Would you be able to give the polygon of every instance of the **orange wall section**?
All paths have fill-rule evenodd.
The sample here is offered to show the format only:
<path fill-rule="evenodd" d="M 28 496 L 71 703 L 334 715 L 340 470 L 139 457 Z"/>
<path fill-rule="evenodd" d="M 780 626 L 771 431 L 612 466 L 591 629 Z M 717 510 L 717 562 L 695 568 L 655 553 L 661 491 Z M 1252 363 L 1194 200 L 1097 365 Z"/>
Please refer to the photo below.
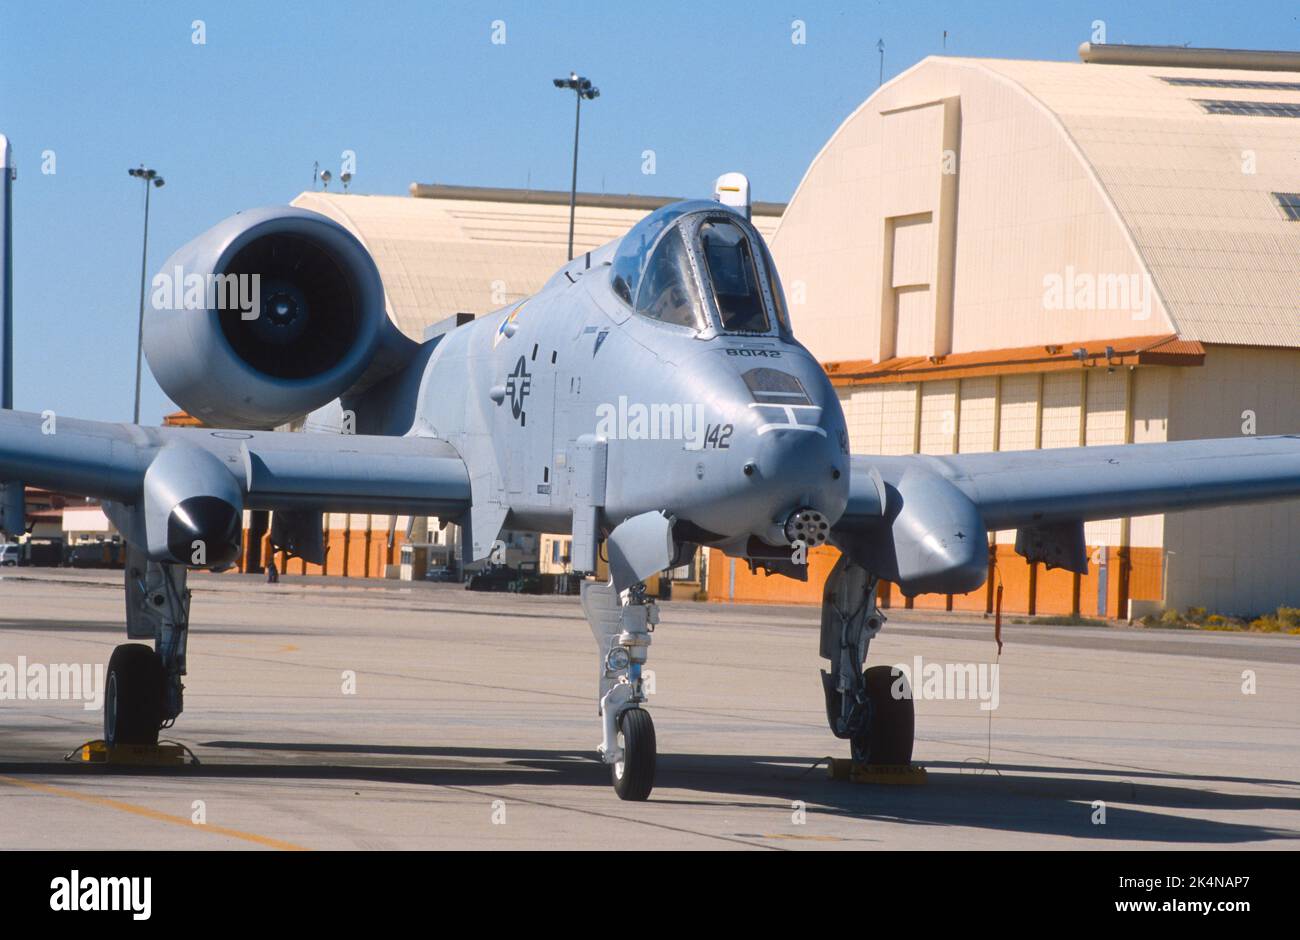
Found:
<path fill-rule="evenodd" d="M 1002 608 L 1005 613 L 1026 614 L 1031 610 L 1031 587 L 1035 615 L 1068 615 L 1075 612 L 1077 583 L 1077 612 L 1082 616 L 1097 616 L 1100 571 L 1094 560 L 1085 576 L 1060 569 L 1048 570 L 1040 564 L 1031 578 L 1031 567 L 1008 543 L 995 546 L 996 566 L 991 583 L 1003 586 Z M 709 601 L 766 604 L 820 604 L 824 584 L 840 554 L 833 547 L 823 546 L 809 552 L 809 578 L 805 583 L 781 576 L 750 572 L 745 560 L 731 558 L 715 549 L 710 549 L 707 591 Z M 1129 599 L 1158 601 L 1161 596 L 1161 551 L 1156 548 L 1129 548 Z M 922 594 L 913 599 L 913 609 L 986 612 L 994 595 L 987 584 L 965 595 Z M 1106 548 L 1107 575 L 1106 616 L 1113 619 L 1128 616 L 1120 607 L 1122 549 Z M 882 585 L 881 607 L 903 606 L 906 600 L 890 585 Z M 1096 558 L 1096 548 L 1089 548 L 1090 558 Z"/>

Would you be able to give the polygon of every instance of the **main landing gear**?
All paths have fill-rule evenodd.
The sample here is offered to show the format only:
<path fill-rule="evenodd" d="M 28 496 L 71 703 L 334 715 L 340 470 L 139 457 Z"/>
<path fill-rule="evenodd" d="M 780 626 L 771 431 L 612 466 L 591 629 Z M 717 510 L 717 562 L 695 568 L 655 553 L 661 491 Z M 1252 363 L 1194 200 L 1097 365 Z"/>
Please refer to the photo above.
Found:
<path fill-rule="evenodd" d="M 143 552 L 128 546 L 125 569 L 127 634 L 130 639 L 153 639 L 154 648 L 139 642 L 116 646 L 107 667 L 104 709 L 104 743 L 110 748 L 126 745 L 156 746 L 160 730 L 171 725 L 182 710 L 190 595 L 186 585 L 187 570 L 181 566 L 148 561 Z"/>
<path fill-rule="evenodd" d="M 837 562 L 827 582 L 823 599 L 820 641 L 820 655 L 831 662 L 831 669 L 821 673 L 829 727 L 838 738 L 849 739 L 853 761 L 862 765 L 909 765 L 911 760 L 914 735 L 914 717 L 912 693 L 906 676 L 889 666 L 863 667 L 870 641 L 880 630 L 885 620 L 876 603 L 878 580 L 843 554 Z"/>
<path fill-rule="evenodd" d="M 602 720 L 603 737 L 598 751 L 611 769 L 611 777 L 617 795 L 624 800 L 645 801 L 653 789 L 657 756 L 655 730 L 650 714 L 643 706 L 646 700 L 642 670 L 647 660 L 652 631 L 659 619 L 656 604 L 646 594 L 644 584 L 636 583 L 620 596 L 610 581 L 604 584 L 585 580 L 581 587 L 582 607 L 597 643 L 599 655 L 599 714 Z"/>

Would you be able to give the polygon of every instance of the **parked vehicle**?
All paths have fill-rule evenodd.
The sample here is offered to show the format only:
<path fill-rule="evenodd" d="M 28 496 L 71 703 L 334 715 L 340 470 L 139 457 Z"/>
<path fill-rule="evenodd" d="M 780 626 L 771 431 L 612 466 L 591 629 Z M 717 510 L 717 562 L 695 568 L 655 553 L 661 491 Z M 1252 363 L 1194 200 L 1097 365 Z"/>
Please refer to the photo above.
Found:
<path fill-rule="evenodd" d="M 536 566 L 527 567 L 522 565 L 516 568 L 506 565 L 492 565 L 471 575 L 465 583 L 466 590 L 479 591 L 520 593 L 541 594 L 541 579 L 536 570 Z"/>
<path fill-rule="evenodd" d="M 84 542 L 72 546 L 68 558 L 68 564 L 75 568 L 109 568 L 122 567 L 124 562 L 120 541 L 100 541 Z"/>
<path fill-rule="evenodd" d="M 55 537 L 31 537 L 23 547 L 25 551 L 19 564 L 29 566 L 59 567 L 64 564 L 65 548 L 63 539 Z"/>
<path fill-rule="evenodd" d="M 16 543 L 4 543 L 0 545 L 0 567 L 16 566 L 20 563 L 21 555 L 21 546 Z"/>

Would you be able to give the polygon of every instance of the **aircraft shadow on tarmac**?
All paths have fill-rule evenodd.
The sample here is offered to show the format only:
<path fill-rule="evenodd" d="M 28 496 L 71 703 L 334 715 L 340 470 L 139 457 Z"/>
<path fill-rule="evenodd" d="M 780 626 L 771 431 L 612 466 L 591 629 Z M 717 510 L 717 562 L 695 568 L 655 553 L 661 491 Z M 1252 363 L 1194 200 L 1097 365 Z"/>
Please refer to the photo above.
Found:
<path fill-rule="evenodd" d="M 719 806 L 790 813 L 792 800 L 804 800 L 809 813 L 907 825 L 967 827 L 971 829 L 1075 837 L 1103 844 L 1113 841 L 1228 844 L 1300 839 L 1300 829 L 1204 819 L 1203 813 L 1300 812 L 1300 783 L 1284 780 L 1009 764 L 991 765 L 938 761 L 927 762 L 929 783 L 917 787 L 860 785 L 828 780 L 825 769 L 806 756 L 661 754 L 652 804 Z M 191 775 L 212 778 L 298 780 L 493 789 L 504 786 L 608 788 L 608 773 L 590 752 L 576 750 L 266 742 L 218 740 L 201 743 L 197 749 L 298 756 L 275 762 L 218 763 L 210 758 L 197 767 L 178 769 L 105 768 L 63 764 L 0 764 L 0 773 L 65 774 Z M 1227 793 L 1211 789 L 1216 783 L 1270 788 L 1271 792 Z M 1106 803 L 1106 825 L 1093 825 L 1094 800 Z M 313 763 L 321 755 L 354 758 L 355 763 Z"/>

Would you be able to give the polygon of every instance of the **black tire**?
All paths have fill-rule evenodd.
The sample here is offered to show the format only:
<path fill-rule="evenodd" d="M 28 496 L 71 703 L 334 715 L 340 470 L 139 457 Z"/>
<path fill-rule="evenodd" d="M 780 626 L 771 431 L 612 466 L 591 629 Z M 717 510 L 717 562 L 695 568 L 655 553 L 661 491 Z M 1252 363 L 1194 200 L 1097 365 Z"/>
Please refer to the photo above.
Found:
<path fill-rule="evenodd" d="M 866 728 L 851 740 L 853 757 L 858 763 L 873 765 L 907 765 L 911 763 L 915 724 L 913 700 L 910 686 L 905 674 L 896 674 L 892 666 L 876 666 L 865 669 L 864 678 L 870 713 Z M 894 686 L 899 683 L 902 697 L 894 696 Z"/>
<path fill-rule="evenodd" d="M 109 747 L 124 745 L 156 745 L 162 718 L 165 689 L 165 672 L 160 658 L 151 647 L 140 644 L 126 644 L 116 647 L 110 658 L 107 668 L 104 708 L 104 740 Z"/>
<path fill-rule="evenodd" d="M 624 752 L 623 760 L 610 766 L 614 788 L 620 799 L 631 801 L 644 801 L 648 798 L 653 788 L 656 767 L 656 739 L 654 726 L 649 713 L 643 709 L 633 707 L 623 712 L 620 718 L 620 742 Z"/>

